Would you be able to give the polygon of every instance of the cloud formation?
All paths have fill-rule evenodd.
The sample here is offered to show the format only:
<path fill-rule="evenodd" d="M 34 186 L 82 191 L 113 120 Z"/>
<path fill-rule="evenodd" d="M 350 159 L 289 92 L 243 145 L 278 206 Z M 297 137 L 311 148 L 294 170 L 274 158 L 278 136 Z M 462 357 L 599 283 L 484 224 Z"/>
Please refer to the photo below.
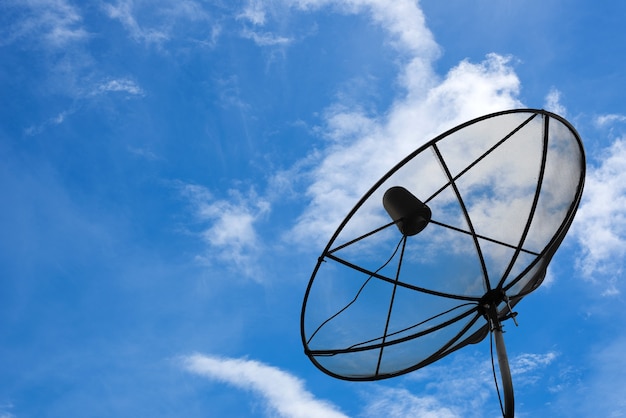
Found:
<path fill-rule="evenodd" d="M 282 370 L 253 360 L 225 358 L 196 354 L 182 358 L 183 367 L 193 373 L 234 386 L 240 389 L 252 391 L 266 402 L 269 415 L 277 414 L 282 417 L 297 418 L 347 418 L 336 407 L 328 402 L 318 399 L 306 389 L 302 380 Z"/>
<path fill-rule="evenodd" d="M 497 415 L 497 398 L 493 377 L 491 361 L 486 352 L 477 352 L 473 353 L 463 352 L 455 355 L 445 364 L 437 363 L 408 375 L 406 379 L 421 381 L 426 385 L 427 393 L 443 405 L 449 408 L 449 412 L 461 417 L 482 417 L 491 415 L 490 411 Z M 509 362 L 516 391 L 532 387 L 547 374 L 547 369 L 555 364 L 559 354 L 553 352 L 545 353 L 524 353 L 509 356 Z"/>
<path fill-rule="evenodd" d="M 144 94 L 143 90 L 137 83 L 132 80 L 125 78 L 119 79 L 110 79 L 98 85 L 96 91 L 100 93 L 113 92 L 123 92 L 129 94 L 129 95 L 140 96 Z"/>
<path fill-rule="evenodd" d="M 256 195 L 253 190 L 244 195 L 232 189 L 229 200 L 223 199 L 214 199 L 208 189 L 198 185 L 187 184 L 182 186 L 182 194 L 189 199 L 194 209 L 195 216 L 203 224 L 210 224 L 200 232 L 202 238 L 209 246 L 210 250 L 199 258 L 210 263 L 216 258 L 230 264 L 248 277 L 260 282 L 257 266 L 257 259 L 261 250 L 255 226 L 269 212 L 271 207 L 268 201 Z"/>
<path fill-rule="evenodd" d="M 56 116 L 50 118 L 44 122 L 38 125 L 32 125 L 25 129 L 24 132 L 27 136 L 32 136 L 37 135 L 43 132 L 47 128 L 51 126 L 58 125 L 62 124 L 69 116 L 73 114 L 77 111 L 76 106 L 58 113 Z"/>
<path fill-rule="evenodd" d="M 251 39 L 256 45 L 261 46 L 284 46 L 289 44 L 293 41 L 290 38 L 282 36 L 275 35 L 268 32 L 258 33 L 251 30 L 245 30 L 241 33 L 244 38 Z"/>
<path fill-rule="evenodd" d="M 587 175 L 583 200 L 577 214 L 573 227 L 573 232 L 581 248 L 581 256 L 576 265 L 586 277 L 603 285 L 605 295 L 614 295 L 620 293 L 620 287 L 617 281 L 623 270 L 623 258 L 626 253 L 626 137 L 617 140 L 601 154 L 601 163 L 588 171 Z"/>
<path fill-rule="evenodd" d="M 363 414 L 364 417 L 369 417 L 376 418 L 380 417 L 397 418 L 411 417 L 434 418 L 449 418 L 462 417 L 454 409 L 443 405 L 436 397 L 428 396 L 416 396 L 405 389 L 386 388 L 382 388 L 374 394 L 368 394 L 368 403 Z"/>
<path fill-rule="evenodd" d="M 549 365 L 557 358 L 557 354 L 554 352 L 550 352 L 543 354 L 539 354 L 527 353 L 521 354 L 514 358 L 511 364 L 511 373 L 514 375 L 520 375 L 526 373 L 532 372 L 541 367 Z"/>
<path fill-rule="evenodd" d="M 433 55 L 438 55 L 439 49 L 431 32 L 426 27 L 424 14 L 415 2 L 411 0 L 398 0 L 390 3 L 384 0 L 348 0 L 344 1 L 330 0 L 282 0 L 285 4 L 294 8 L 305 11 L 313 10 L 325 7 L 332 6 L 341 12 L 348 14 L 368 13 L 376 24 L 388 31 L 396 48 L 410 53 L 412 58 L 420 57 L 421 58 L 432 59 Z M 263 12 L 258 6 L 258 2 L 252 0 L 251 4 L 256 4 L 256 16 Z"/>
<path fill-rule="evenodd" d="M 146 29 L 139 25 L 132 11 L 132 1 L 126 1 L 118 0 L 116 4 L 105 3 L 103 6 L 104 10 L 108 16 L 112 19 L 118 20 L 128 32 L 133 39 L 138 42 L 155 43 L 157 44 L 168 39 L 167 33 L 157 29 Z"/>
<path fill-rule="evenodd" d="M 86 39 L 88 35 L 82 24 L 82 17 L 78 9 L 65 0 L 34 0 L 18 1 L 10 0 L 0 5 L 1 11 L 10 15 L 13 13 L 21 15 L 22 19 L 15 19 L 15 23 L 6 28 L 2 28 L 2 37 L 0 45 L 6 45 L 18 40 L 33 39 L 48 47 L 56 48 L 63 48 L 73 42 Z"/>
<path fill-rule="evenodd" d="M 464 61 L 450 71 L 444 79 L 434 84 L 425 79 L 418 83 L 412 75 L 410 84 L 405 84 L 407 94 L 395 102 L 387 114 L 379 118 L 369 117 L 359 111 L 337 106 L 329 108 L 326 117 L 325 133 L 333 142 L 324 152 L 318 164 L 309 175 L 312 180 L 306 191 L 310 203 L 298 220 L 293 230 L 295 238 L 304 245 L 308 243 L 319 246 L 328 239 L 341 220 L 364 192 L 387 171 L 408 154 L 438 134 L 466 120 L 494 111 L 522 106 L 516 98 L 519 90 L 519 82 L 507 58 L 492 53 L 482 62 L 477 64 Z M 433 84 L 425 88 L 424 84 Z"/>
<path fill-rule="evenodd" d="M 324 0 L 286 0 L 273 5 L 272 13 L 268 13 L 268 4 L 251 0 L 238 17 L 258 27 L 267 24 L 269 17 L 275 17 L 279 5 L 303 12 L 331 7 L 347 14 L 366 13 L 375 25 L 382 27 L 389 35 L 390 42 L 398 53 L 398 83 L 402 90 L 384 114 L 372 115 L 353 105 L 349 98 L 329 105 L 323 113 L 323 125 L 317 132 L 329 141 L 327 148 L 306 157 L 307 165 L 297 161 L 294 166 L 307 168 L 297 169 L 297 183 L 306 178 L 305 195 L 308 203 L 285 236 L 291 244 L 295 243 L 301 248 L 318 248 L 327 240 L 348 211 L 371 185 L 402 158 L 434 136 L 457 124 L 489 112 L 522 106 L 517 98 L 520 82 L 507 57 L 491 53 L 480 63 L 462 61 L 442 78 L 435 73 L 433 65 L 441 52 L 426 24 L 423 13 L 414 1 L 404 0 L 391 3 L 379 0 L 354 0 L 343 2 Z M 240 194 L 235 196 L 235 201 L 214 202 L 211 210 L 206 210 L 205 220 L 214 223 L 207 231 L 206 242 L 224 256 L 235 254 L 238 265 L 245 265 L 248 251 L 254 249 L 257 225 L 265 211 L 259 207 L 243 205 Z M 237 218 L 246 220 L 237 234 L 219 232 L 227 220 Z M 286 43 L 286 39 L 278 39 L 273 35 L 264 41 L 255 31 L 257 44 Z M 221 211 L 234 216 L 217 215 Z M 268 205 L 272 198 L 268 198 L 263 201 Z M 228 239 L 234 239 L 233 244 L 228 244 Z"/>
<path fill-rule="evenodd" d="M 191 34 L 198 28 L 202 38 L 206 38 L 207 23 L 212 24 L 211 16 L 205 11 L 205 7 L 201 3 L 191 0 L 163 0 L 143 3 L 130 0 L 118 0 L 114 3 L 104 3 L 102 7 L 107 16 L 112 19 L 119 21 L 132 39 L 136 42 L 159 48 L 165 43 L 175 38 L 182 38 Z M 215 43 L 215 37 L 219 34 L 219 26 L 213 26 L 209 40 L 209 44 Z"/>
<path fill-rule="evenodd" d="M 302 174 L 311 181 L 305 192 L 309 204 L 297 220 L 289 236 L 301 245 L 319 247 L 328 239 L 341 220 L 364 192 L 389 169 L 410 152 L 442 131 L 466 120 L 493 111 L 522 106 L 517 99 L 519 81 L 507 57 L 491 54 L 482 63 L 461 62 L 441 80 L 434 72 L 433 65 L 439 54 L 439 48 L 426 24 L 422 11 L 414 1 L 404 0 L 392 3 L 376 0 L 353 0 L 346 2 L 336 2 L 328 0 L 293 0 L 285 3 L 299 10 L 309 10 L 331 5 L 345 13 L 368 13 L 373 23 L 383 28 L 390 36 L 392 43 L 402 58 L 397 79 L 404 90 L 385 114 L 371 116 L 349 104 L 335 103 L 326 109 L 322 134 L 331 141 L 328 148 L 320 153 L 317 164 L 311 171 Z M 264 13 L 257 1 L 252 3 L 256 17 Z M 260 24 L 266 21 L 257 19 Z"/>
<path fill-rule="evenodd" d="M 595 122 L 596 126 L 597 126 L 601 128 L 612 124 L 618 122 L 626 122 L 626 117 L 625 115 L 617 114 L 607 114 L 605 115 L 601 115 L 596 117 Z"/>
<path fill-rule="evenodd" d="M 359 416 L 399 418 L 409 416 L 432 418 L 477 417 L 485 416 L 487 404 L 492 404 L 495 393 L 490 361 L 476 356 L 458 355 L 449 366 L 433 365 L 408 375 L 406 381 L 427 381 L 425 393 L 418 396 L 401 387 L 392 388 L 381 385 L 369 386 L 360 392 L 364 402 Z M 326 401 L 318 399 L 306 389 L 302 380 L 278 368 L 252 360 L 196 354 L 182 357 L 182 366 L 190 372 L 254 393 L 265 401 L 269 415 L 277 414 L 282 417 L 300 418 L 333 417 L 346 417 L 337 407 Z M 515 376 L 516 387 L 521 388 L 532 385 L 538 381 L 546 368 L 555 362 L 557 355 L 554 351 L 543 354 L 524 353 L 511 358 L 512 372 Z"/>
<path fill-rule="evenodd" d="M 561 92 L 555 88 L 552 88 L 546 96 L 545 101 L 544 108 L 549 111 L 553 112 L 561 116 L 565 117 L 567 113 L 565 107 L 561 103 Z"/>

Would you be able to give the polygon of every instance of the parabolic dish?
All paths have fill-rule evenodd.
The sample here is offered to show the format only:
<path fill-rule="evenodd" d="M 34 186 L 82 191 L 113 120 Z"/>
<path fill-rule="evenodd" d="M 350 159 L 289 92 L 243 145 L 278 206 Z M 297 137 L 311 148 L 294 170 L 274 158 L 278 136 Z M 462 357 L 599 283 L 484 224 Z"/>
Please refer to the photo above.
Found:
<path fill-rule="evenodd" d="M 496 307 L 500 319 L 505 319 L 514 305 L 539 286 L 545 277 L 547 266 L 570 226 L 582 194 L 585 172 L 585 157 L 581 139 L 573 127 L 561 117 L 543 110 L 516 109 L 483 116 L 451 129 L 420 147 L 395 166 L 366 193 L 340 225 L 319 258 L 306 290 L 301 316 L 301 333 L 306 354 L 319 369 L 334 377 L 350 380 L 378 380 L 403 374 L 423 367 L 468 344 L 481 341 L 490 331 L 484 307 L 488 303 Z M 382 204 L 384 194 L 394 186 L 400 186 L 429 207 L 432 217 L 425 226 L 421 224 L 410 234 L 401 233 L 402 220 L 394 222 Z"/>

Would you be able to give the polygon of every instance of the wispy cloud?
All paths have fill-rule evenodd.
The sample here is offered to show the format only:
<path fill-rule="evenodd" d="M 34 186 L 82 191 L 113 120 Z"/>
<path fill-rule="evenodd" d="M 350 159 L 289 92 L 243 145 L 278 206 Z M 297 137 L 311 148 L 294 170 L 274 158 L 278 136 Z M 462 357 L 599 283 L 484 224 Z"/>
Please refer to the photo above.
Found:
<path fill-rule="evenodd" d="M 490 361 L 479 357 L 479 355 L 457 355 L 455 360 L 446 366 L 434 365 L 407 376 L 404 383 L 419 381 L 426 385 L 426 392 L 419 395 L 412 394 L 408 388 L 373 385 L 359 391 L 364 402 L 359 416 L 399 418 L 409 416 L 448 418 L 457 417 L 480 417 L 489 415 L 489 411 L 497 409 L 497 402 L 493 405 L 495 390 Z M 301 380 L 282 370 L 253 360 L 195 354 L 182 358 L 183 367 L 190 372 L 252 392 L 264 399 L 268 407 L 268 415 L 276 414 L 286 417 L 346 417 L 336 407 L 325 401 L 319 400 L 306 390 Z M 511 366 L 517 388 L 522 388 L 536 383 L 558 356 L 555 352 L 549 352 L 544 354 L 522 354 L 511 358 Z"/>
<path fill-rule="evenodd" d="M 244 7 L 242 11 L 236 18 L 246 20 L 255 25 L 264 25 L 266 20 L 266 13 L 265 9 L 266 5 L 262 2 L 258 0 L 250 0 Z"/>
<path fill-rule="evenodd" d="M 136 96 L 140 96 L 144 95 L 144 91 L 137 83 L 132 80 L 125 78 L 118 79 L 110 79 L 106 81 L 101 82 L 97 87 L 95 92 L 98 93 L 117 92 L 121 92 L 126 93 L 130 95 Z"/>
<path fill-rule="evenodd" d="M 601 128 L 608 126 L 612 124 L 622 122 L 626 122 L 626 115 L 616 114 L 608 114 L 602 115 L 596 117 L 595 121 L 595 125 Z"/>
<path fill-rule="evenodd" d="M 553 87 L 547 95 L 545 99 L 544 108 L 549 111 L 553 112 L 561 116 L 565 117 L 567 112 L 565 107 L 561 103 L 561 92 Z"/>
<path fill-rule="evenodd" d="M 232 190 L 228 200 L 224 199 L 214 199 L 208 189 L 198 185 L 187 184 L 181 187 L 183 195 L 188 198 L 194 209 L 197 219 L 206 226 L 199 234 L 208 246 L 207 252 L 199 258 L 210 263 L 216 258 L 230 264 L 237 270 L 255 280 L 261 281 L 257 267 L 257 259 L 262 249 L 259 242 L 256 225 L 270 210 L 270 203 L 257 195 L 253 190 L 244 195 L 237 191 Z"/>
<path fill-rule="evenodd" d="M 162 160 L 162 158 L 157 155 L 149 149 L 139 148 L 128 146 L 127 149 L 129 152 L 139 157 L 143 158 L 147 160 L 152 161 Z"/>
<path fill-rule="evenodd" d="M 251 40 L 259 46 L 284 46 L 290 44 L 293 39 L 282 36 L 275 35 L 269 32 L 264 32 L 260 33 L 247 29 L 242 32 L 243 37 Z"/>
<path fill-rule="evenodd" d="M 28 136 L 32 136 L 40 134 L 50 127 L 64 123 L 69 117 L 79 111 L 83 102 L 87 99 L 100 95 L 110 93 L 124 93 L 128 96 L 140 97 L 144 95 L 143 89 L 135 82 L 127 78 L 121 78 L 119 79 L 108 79 L 97 84 L 92 87 L 90 92 L 86 93 L 76 93 L 75 97 L 76 103 L 69 108 L 60 112 L 54 116 L 49 118 L 43 122 L 38 124 L 34 124 L 28 127 L 24 130 L 24 134 Z"/>
<path fill-rule="evenodd" d="M 445 405 L 454 416 L 469 417 L 478 417 L 491 416 L 493 411 L 497 416 L 498 404 L 491 363 L 488 353 L 465 353 L 456 354 L 444 364 L 437 363 L 417 371 L 406 377 L 409 381 L 416 380 L 426 385 L 426 393 L 439 401 L 440 405 Z M 516 390 L 521 391 L 532 388 L 537 382 L 545 378 L 548 368 L 555 365 L 558 354 L 554 352 L 545 353 L 525 353 L 509 356 L 509 362 Z"/>
<path fill-rule="evenodd" d="M 288 36 L 278 35 L 269 31 L 264 31 L 259 28 L 264 26 L 267 20 L 268 8 L 272 8 L 272 15 L 276 14 L 274 8 L 267 2 L 256 0 L 249 0 L 242 10 L 237 16 L 237 20 L 247 23 L 241 31 L 241 37 L 252 40 L 257 46 L 264 47 L 283 47 L 293 43 L 293 38 Z"/>
<path fill-rule="evenodd" d="M 149 44 L 153 43 L 157 44 L 169 38 L 165 32 L 157 29 L 146 29 L 140 26 L 135 17 L 132 11 L 133 4 L 131 0 L 118 0 L 115 5 L 107 3 L 103 5 L 105 11 L 110 18 L 118 20 L 124 27 L 135 41 L 141 42 L 145 42 Z"/>
<path fill-rule="evenodd" d="M 77 107 L 73 107 L 63 111 L 52 117 L 48 119 L 44 122 L 40 124 L 36 125 L 32 125 L 24 130 L 24 134 L 28 136 L 32 136 L 37 135 L 43 132 L 47 128 L 51 126 L 58 125 L 62 124 L 67 118 L 69 116 L 73 114 L 77 111 Z"/>
<path fill-rule="evenodd" d="M 552 351 L 543 354 L 529 353 L 524 353 L 513 357 L 510 361 L 510 369 L 516 386 L 521 387 L 535 384 L 542 379 L 543 370 L 555 362 L 558 357 L 558 353 Z"/>
<path fill-rule="evenodd" d="M 211 27 L 210 36 L 200 39 L 195 39 L 193 40 L 196 44 L 210 48 L 214 48 L 218 45 L 218 41 L 223 30 L 222 26 L 219 24 L 215 24 Z"/>
<path fill-rule="evenodd" d="M 427 393 L 449 407 L 459 416 L 470 417 L 486 416 L 486 406 L 493 398 L 495 391 L 490 361 L 485 357 L 484 353 L 470 355 L 466 353 L 461 353 L 452 358 L 452 362 L 445 365 L 435 364 L 408 375 L 407 379 L 420 381 L 426 385 Z"/>
<path fill-rule="evenodd" d="M 576 386 L 563 390 L 555 403 L 555 407 L 559 410 L 561 416 L 584 416 L 623 417 L 626 410 L 626 399 L 622 389 L 626 384 L 626 358 L 623 353 L 626 349 L 626 338 L 622 336 L 612 336 L 608 343 L 597 342 L 596 346 L 592 348 L 591 353 L 584 361 L 587 366 L 584 370 L 585 376 Z M 601 398 L 602 402 L 598 402 Z"/>
<path fill-rule="evenodd" d="M 82 25 L 82 17 L 78 9 L 65 0 L 36 0 L 16 1 L 10 0 L 0 5 L 0 10 L 10 15 L 14 13 L 20 17 L 7 27 L 0 29 L 2 36 L 0 40 L 0 45 L 5 45 L 20 40 L 32 41 L 36 44 L 41 42 L 44 46 L 57 49 L 66 47 L 73 42 L 85 40 L 89 35 Z"/>
<path fill-rule="evenodd" d="M 431 32 L 426 28 L 424 14 L 413 0 L 398 0 L 391 2 L 380 0 L 348 0 L 344 1 L 328 0 L 283 0 L 278 2 L 278 5 L 304 11 L 309 11 L 332 5 L 338 10 L 347 14 L 368 13 L 375 23 L 385 28 L 390 35 L 390 41 L 399 51 L 408 52 L 410 57 L 419 61 L 425 58 L 429 60 L 439 55 L 439 47 L 435 42 Z M 249 0 L 238 15 L 238 19 L 246 21 L 257 27 L 265 25 L 268 20 L 268 15 L 274 17 L 278 14 L 275 9 L 279 8 L 276 3 Z M 249 30 L 245 30 L 242 36 L 254 40 L 259 46 L 278 45 L 285 45 L 292 41 L 292 37 L 275 35 L 267 32 L 263 33 Z M 414 67 L 420 66 L 419 62 L 415 63 Z"/>
<path fill-rule="evenodd" d="M 526 353 L 516 356 L 513 360 L 510 366 L 512 375 L 519 375 L 532 372 L 538 369 L 546 366 L 552 363 L 557 358 L 558 354 L 555 352 L 549 352 L 544 354 L 538 354 Z"/>
<path fill-rule="evenodd" d="M 462 417 L 453 408 L 443 405 L 436 397 L 430 396 L 416 396 L 405 389 L 387 388 L 382 387 L 377 392 L 367 394 L 367 404 L 362 415 L 364 417 L 379 417 L 398 418 L 411 417 L 434 418 L 447 418 Z"/>
<path fill-rule="evenodd" d="M 604 288 L 603 295 L 614 295 L 620 293 L 620 285 L 618 281 L 624 268 L 623 258 L 626 253 L 626 137 L 617 140 L 600 154 L 601 162 L 598 166 L 590 166 L 587 175 L 583 199 L 572 228 L 575 236 L 581 248 L 581 254 L 577 264 L 584 276 L 600 284 Z"/>
<path fill-rule="evenodd" d="M 224 108 L 237 108 L 242 112 L 248 112 L 251 108 L 250 104 L 241 99 L 243 95 L 241 89 L 239 79 L 235 74 L 226 78 L 216 80 L 216 83 L 219 88 L 219 104 Z"/>
<path fill-rule="evenodd" d="M 340 410 L 328 402 L 318 399 L 305 388 L 303 381 L 287 372 L 254 360 L 225 358 L 196 354 L 182 358 L 183 367 L 190 372 L 231 385 L 243 390 L 251 391 L 262 398 L 266 403 L 268 410 L 267 416 L 273 416 L 277 414 L 282 417 L 299 418 L 347 418 Z"/>
<path fill-rule="evenodd" d="M 430 59 L 439 54 L 439 47 L 435 42 L 432 33 L 427 29 L 423 13 L 414 0 L 399 0 L 392 2 L 381 0 L 348 0 L 344 1 L 330 0 L 289 0 L 285 3 L 301 10 L 310 10 L 332 5 L 342 12 L 352 14 L 367 12 L 374 22 L 384 28 L 391 36 L 396 48 L 405 51 L 409 51 L 413 57 L 426 57 Z M 255 4 L 255 10 L 257 14 L 261 13 L 258 2 L 254 1 L 249 4 Z"/>
<path fill-rule="evenodd" d="M 118 0 L 114 3 L 104 3 L 103 9 L 109 18 L 119 21 L 134 41 L 159 48 L 163 47 L 165 43 L 177 39 L 184 39 L 199 42 L 195 35 L 200 34 L 200 42 L 205 42 L 207 26 L 211 28 L 208 43 L 213 46 L 221 30 L 219 24 L 214 22 L 202 3 L 191 0 L 162 0 L 143 4 L 128 0 Z"/>

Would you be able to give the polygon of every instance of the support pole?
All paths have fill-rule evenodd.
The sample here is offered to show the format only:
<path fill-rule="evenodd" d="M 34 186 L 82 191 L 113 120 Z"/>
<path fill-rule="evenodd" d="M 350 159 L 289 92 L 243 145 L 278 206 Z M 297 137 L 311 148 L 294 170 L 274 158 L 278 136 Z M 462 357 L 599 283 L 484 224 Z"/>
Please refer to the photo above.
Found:
<path fill-rule="evenodd" d="M 511 374 L 505 345 L 503 336 L 502 325 L 495 315 L 493 332 L 495 341 L 499 367 L 501 375 L 504 395 L 504 418 L 514 418 L 514 395 Z"/>

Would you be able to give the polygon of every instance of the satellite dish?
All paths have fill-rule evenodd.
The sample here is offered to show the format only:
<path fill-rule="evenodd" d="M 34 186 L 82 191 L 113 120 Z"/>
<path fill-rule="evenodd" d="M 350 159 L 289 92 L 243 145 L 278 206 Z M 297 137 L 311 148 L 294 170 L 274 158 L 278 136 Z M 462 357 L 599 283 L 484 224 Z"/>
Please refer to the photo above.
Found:
<path fill-rule="evenodd" d="M 545 110 L 517 109 L 490 114 L 462 124 L 436 137 L 409 155 L 388 172 L 364 195 L 339 226 L 319 258 L 306 289 L 301 315 L 301 335 L 306 354 L 319 369 L 336 378 L 355 381 L 370 381 L 394 377 L 422 368 L 467 345 L 480 342 L 491 332 L 495 340 L 504 394 L 503 416 L 512 417 L 514 413 L 513 387 L 502 333 L 502 321 L 514 317 L 513 306 L 542 283 L 549 263 L 571 224 L 581 198 L 585 174 L 585 158 L 582 142 L 576 130 L 563 118 Z"/>

